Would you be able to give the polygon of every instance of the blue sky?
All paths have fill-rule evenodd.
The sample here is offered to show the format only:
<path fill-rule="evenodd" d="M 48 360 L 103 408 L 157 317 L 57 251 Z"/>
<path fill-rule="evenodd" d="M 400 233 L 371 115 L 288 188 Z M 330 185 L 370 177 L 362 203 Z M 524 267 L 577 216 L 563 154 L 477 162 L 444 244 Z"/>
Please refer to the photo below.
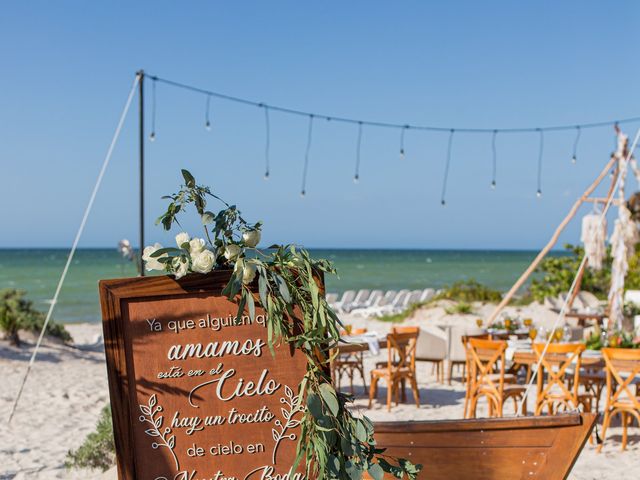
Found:
<path fill-rule="evenodd" d="M 441 2 L 38 2 L 4 2 L 0 19 L 0 129 L 1 193 L 5 211 L 0 247 L 70 246 L 136 69 L 142 68 L 160 76 L 259 101 L 328 114 L 401 123 L 492 128 L 592 122 L 640 115 L 637 81 L 640 72 L 633 45 L 637 44 L 638 2 Z M 570 162 L 574 132 L 545 135 L 542 199 L 536 199 L 537 134 L 498 135 L 498 189 L 491 191 L 491 135 L 455 134 L 446 209 L 439 205 L 447 141 L 447 134 L 408 132 L 405 143 L 406 159 L 398 160 L 398 131 L 364 128 L 360 184 L 353 183 L 357 126 L 323 122 L 315 124 L 305 199 L 299 197 L 307 126 L 306 119 L 271 113 L 271 180 L 264 182 L 264 116 L 259 109 L 211 100 L 212 132 L 204 130 L 204 97 L 157 85 L 157 141 L 147 144 L 147 241 L 171 241 L 151 222 L 164 208 L 160 196 L 175 190 L 181 168 L 187 168 L 230 202 L 238 204 L 249 219 L 264 221 L 266 242 L 295 242 L 311 247 L 467 248 L 537 248 L 543 245 L 575 199 L 607 161 L 614 144 L 611 128 L 583 131 L 576 166 Z M 136 109 L 127 122 L 80 246 L 114 246 L 120 238 L 137 239 L 137 180 Z M 561 241 L 578 241 L 579 220 L 568 229 Z M 185 221 L 187 228 L 196 229 L 197 221 Z M 625 127 L 632 134 L 638 123 Z"/>

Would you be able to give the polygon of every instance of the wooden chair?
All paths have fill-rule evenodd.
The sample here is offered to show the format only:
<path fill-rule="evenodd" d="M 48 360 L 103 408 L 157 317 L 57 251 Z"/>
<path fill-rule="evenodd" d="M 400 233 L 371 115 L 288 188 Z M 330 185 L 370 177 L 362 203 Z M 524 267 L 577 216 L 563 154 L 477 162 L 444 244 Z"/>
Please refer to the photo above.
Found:
<path fill-rule="evenodd" d="M 468 418 L 468 408 L 470 404 L 471 390 L 472 383 L 470 366 L 472 361 L 468 344 L 469 339 L 474 338 L 489 340 L 490 338 L 489 334 L 480 334 L 476 335 L 464 335 L 461 339 L 465 353 L 465 363 L 463 367 L 463 377 L 465 380 L 465 387 L 466 385 L 463 418 Z"/>
<path fill-rule="evenodd" d="M 537 376 L 537 393 L 535 415 L 540 415 L 545 407 L 550 415 L 556 415 L 560 406 L 565 410 L 578 409 L 581 404 L 586 412 L 591 412 L 592 394 L 579 394 L 580 380 L 581 358 L 582 353 L 585 349 L 585 345 L 581 343 L 567 343 L 549 344 L 544 356 L 542 356 L 545 346 L 542 342 L 532 345 L 541 366 Z M 571 376 L 570 387 L 566 385 L 568 381 L 567 375 Z"/>
<path fill-rule="evenodd" d="M 514 402 L 514 412 L 518 413 L 518 401 L 522 399 L 526 387 L 505 381 L 505 353 L 507 346 L 507 341 L 488 340 L 479 338 L 469 338 L 467 344 L 469 359 L 469 380 L 470 384 L 469 391 L 470 402 L 468 414 L 471 418 L 475 418 L 478 400 L 483 397 L 487 398 L 489 409 L 489 416 L 502 417 L 504 404 L 511 398 Z"/>
<path fill-rule="evenodd" d="M 350 385 L 350 391 L 353 396 L 354 393 L 354 387 L 353 382 L 356 371 L 360 374 L 363 382 L 365 393 L 367 389 L 366 378 L 364 372 L 364 354 L 363 350 L 358 352 L 340 354 L 335 358 L 331 365 L 332 375 L 336 389 L 340 390 L 342 376 L 346 373 L 349 379 Z M 367 328 L 351 329 L 351 335 L 361 335 L 367 333 Z M 341 335 L 346 335 L 346 331 L 341 333 Z"/>
<path fill-rule="evenodd" d="M 606 384 L 607 388 L 605 409 L 602 430 L 602 442 L 598 447 L 598 452 L 600 452 L 604 444 L 607 430 L 610 426 L 611 418 L 620 413 L 623 431 L 622 440 L 622 450 L 626 450 L 628 426 L 634 416 L 640 426 L 640 400 L 637 387 L 632 391 L 631 387 L 640 373 L 640 350 L 634 349 L 604 348 L 602 351 L 606 366 Z"/>
<path fill-rule="evenodd" d="M 371 408 L 373 400 L 377 395 L 377 389 L 378 381 L 382 379 L 387 382 L 387 411 L 391 410 L 392 395 L 395 395 L 396 404 L 398 404 L 398 394 L 401 386 L 408 380 L 417 406 L 420 406 L 419 392 L 417 386 L 415 361 L 416 353 L 416 345 L 419 332 L 418 327 L 398 327 L 387 336 L 387 350 L 388 356 L 386 365 L 382 368 L 375 368 L 371 373 L 369 400 L 369 408 Z"/>

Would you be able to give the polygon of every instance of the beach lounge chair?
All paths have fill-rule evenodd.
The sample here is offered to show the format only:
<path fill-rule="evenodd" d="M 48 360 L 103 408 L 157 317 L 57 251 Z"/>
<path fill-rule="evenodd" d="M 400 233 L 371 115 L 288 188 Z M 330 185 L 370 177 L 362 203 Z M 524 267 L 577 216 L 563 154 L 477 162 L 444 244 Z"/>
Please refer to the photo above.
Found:
<path fill-rule="evenodd" d="M 385 293 L 383 297 L 378 299 L 375 303 L 368 307 L 358 309 L 353 312 L 363 316 L 372 316 L 376 314 L 379 310 L 381 308 L 385 306 L 390 305 L 398 293 L 394 290 L 390 290 Z"/>
<path fill-rule="evenodd" d="M 325 298 L 330 307 L 333 308 L 333 306 L 337 301 L 339 297 L 338 294 L 334 293 L 327 293 Z"/>
<path fill-rule="evenodd" d="M 346 290 L 343 294 L 340 300 L 334 303 L 333 307 L 335 311 L 340 312 L 344 312 L 344 307 L 349 304 L 355 299 L 356 293 L 354 290 Z"/>
<path fill-rule="evenodd" d="M 582 308 L 586 310 L 587 309 L 596 310 L 603 306 L 603 302 L 598 299 L 593 293 L 586 291 L 580 291 L 577 295 L 577 299 L 579 299 L 582 305 Z"/>
<path fill-rule="evenodd" d="M 434 289 L 430 288 L 427 288 L 422 291 L 422 294 L 419 301 L 422 303 L 422 302 L 426 302 L 430 300 L 434 297 L 436 293 Z"/>
<path fill-rule="evenodd" d="M 366 289 L 362 289 L 364 290 L 359 290 L 354 299 L 349 305 L 344 307 L 344 311 L 351 312 L 358 308 L 362 308 L 367 306 L 372 292 Z"/>
<path fill-rule="evenodd" d="M 421 327 L 417 342 L 416 351 L 416 361 L 423 362 L 432 363 L 432 374 L 435 369 L 437 381 L 441 383 L 444 382 L 444 362 L 447 357 L 448 348 L 447 341 L 447 333 L 443 330 L 437 327 L 431 326 Z"/>
<path fill-rule="evenodd" d="M 407 303 L 409 299 L 410 292 L 407 290 L 400 290 L 396 295 L 390 304 L 381 306 L 374 313 L 375 316 L 380 316 L 393 314 L 401 312 L 407 308 Z"/>

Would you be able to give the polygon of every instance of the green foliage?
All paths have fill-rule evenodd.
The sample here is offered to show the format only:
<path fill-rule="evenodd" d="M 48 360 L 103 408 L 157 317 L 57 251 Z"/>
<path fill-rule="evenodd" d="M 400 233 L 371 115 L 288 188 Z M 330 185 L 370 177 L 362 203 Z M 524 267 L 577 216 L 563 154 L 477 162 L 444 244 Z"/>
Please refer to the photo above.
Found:
<path fill-rule="evenodd" d="M 354 480 L 361 478 L 366 471 L 377 480 L 382 478 L 383 470 L 401 478 L 415 479 L 420 468 L 405 460 L 388 458 L 374 443 L 372 422 L 365 417 L 356 418 L 346 406 L 353 398 L 334 389 L 329 374 L 330 350 L 339 341 L 340 321 L 328 305 L 317 283 L 326 275 L 335 273 L 333 266 L 327 260 L 313 260 L 307 251 L 292 245 L 272 245 L 266 253 L 255 248 L 259 237 L 260 222 L 251 226 L 244 220 L 235 206 L 231 206 L 211 193 L 208 187 L 199 186 L 188 171 L 182 170 L 185 183 L 177 194 L 164 197 L 171 200 L 167 210 L 158 220 L 168 231 L 177 222 L 176 215 L 193 203 L 202 221 L 211 254 L 215 257 L 215 269 L 233 269 L 230 280 L 222 293 L 238 304 L 238 317 L 247 311 L 253 319 L 257 302 L 267 311 L 268 345 L 273 353 L 273 346 L 283 343 L 292 344 L 304 354 L 308 361 L 306 374 L 298 387 L 298 396 L 307 406 L 303 414 L 296 458 L 292 470 L 301 464 L 305 465 L 307 478 Z M 159 261 L 167 272 L 179 275 L 191 271 L 195 264 L 190 245 L 180 237 L 178 248 L 162 248 L 150 254 L 150 258 Z M 217 213 L 205 210 L 207 197 L 212 197 L 222 202 L 225 208 Z M 252 287 L 257 283 L 259 295 L 252 293 Z M 257 232 L 257 237 L 246 236 Z"/>
<path fill-rule="evenodd" d="M 502 296 L 501 292 L 489 288 L 473 279 L 454 282 L 451 286 L 447 286 L 431 300 L 433 301 L 445 299 L 450 300 L 469 303 L 477 301 L 480 302 L 488 302 L 495 303 L 500 301 Z"/>
<path fill-rule="evenodd" d="M 20 345 L 19 331 L 24 330 L 36 333 L 40 332 L 44 323 L 45 317 L 42 312 L 38 311 L 33 307 L 33 303 L 25 298 L 26 292 L 14 289 L 4 289 L 0 291 L 0 329 L 11 343 L 15 345 Z M 71 336 L 66 330 L 63 325 L 50 321 L 47 327 L 46 334 L 60 339 L 66 342 L 71 341 Z"/>
<path fill-rule="evenodd" d="M 100 469 L 104 472 L 115 464 L 115 447 L 113 437 L 113 429 L 110 405 L 106 405 L 102 410 L 95 431 L 89 434 L 85 439 L 83 443 L 77 450 L 68 452 L 65 464 L 66 468 L 83 468 Z"/>
<path fill-rule="evenodd" d="M 590 350 L 599 350 L 603 348 L 640 348 L 640 337 L 636 337 L 632 332 L 615 331 L 608 334 L 599 328 L 596 328 L 585 341 L 586 348 Z"/>
<path fill-rule="evenodd" d="M 566 244 L 564 248 L 568 251 L 568 255 L 545 258 L 536 270 L 536 277 L 532 280 L 529 290 L 531 295 L 538 301 L 542 301 L 547 297 L 555 297 L 564 292 L 568 291 L 581 261 L 584 251 L 583 247 Z M 610 288 L 611 280 L 611 266 L 612 260 L 610 247 L 608 247 L 602 270 L 596 271 L 587 267 L 582 280 L 581 290 L 591 292 L 601 299 L 606 299 Z M 640 289 L 640 246 L 637 245 L 634 255 L 629 259 L 629 270 L 625 282 L 625 289 Z"/>
<path fill-rule="evenodd" d="M 445 308 L 445 312 L 449 315 L 458 314 L 469 314 L 473 313 L 473 309 L 471 304 L 464 302 L 458 302 L 452 306 Z"/>

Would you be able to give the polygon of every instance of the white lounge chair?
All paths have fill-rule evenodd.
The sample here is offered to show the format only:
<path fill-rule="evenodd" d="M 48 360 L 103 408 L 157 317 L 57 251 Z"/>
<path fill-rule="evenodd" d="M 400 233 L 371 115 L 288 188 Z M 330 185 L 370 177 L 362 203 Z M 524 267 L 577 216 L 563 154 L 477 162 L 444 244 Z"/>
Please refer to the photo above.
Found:
<path fill-rule="evenodd" d="M 430 300 L 435 296 L 435 290 L 431 288 L 427 288 L 422 291 L 422 294 L 420 298 L 420 302 L 426 302 Z"/>
<path fill-rule="evenodd" d="M 370 290 L 366 289 L 362 289 L 357 292 L 355 297 L 352 302 L 347 305 L 342 305 L 342 310 L 346 312 L 351 312 L 355 308 L 365 303 L 368 299 L 370 295 Z"/>
<path fill-rule="evenodd" d="M 410 293 L 408 290 L 404 289 L 399 291 L 394 298 L 388 305 L 384 305 L 379 308 L 372 314 L 376 316 L 381 316 L 385 315 L 398 313 L 403 310 L 407 307 L 407 303 Z"/>
<path fill-rule="evenodd" d="M 357 293 L 353 290 L 346 290 L 343 294 L 340 300 L 333 304 L 333 309 L 338 312 L 343 312 L 345 306 L 350 304 L 354 299 Z"/>
<path fill-rule="evenodd" d="M 335 293 L 327 293 L 325 298 L 330 307 L 334 308 L 333 307 L 333 306 L 337 301 L 339 297 L 339 295 Z"/>
<path fill-rule="evenodd" d="M 383 296 L 369 306 L 355 310 L 352 313 L 364 316 L 371 316 L 375 314 L 378 310 L 380 308 L 391 303 L 397 294 L 397 291 L 391 290 L 386 292 Z"/>

